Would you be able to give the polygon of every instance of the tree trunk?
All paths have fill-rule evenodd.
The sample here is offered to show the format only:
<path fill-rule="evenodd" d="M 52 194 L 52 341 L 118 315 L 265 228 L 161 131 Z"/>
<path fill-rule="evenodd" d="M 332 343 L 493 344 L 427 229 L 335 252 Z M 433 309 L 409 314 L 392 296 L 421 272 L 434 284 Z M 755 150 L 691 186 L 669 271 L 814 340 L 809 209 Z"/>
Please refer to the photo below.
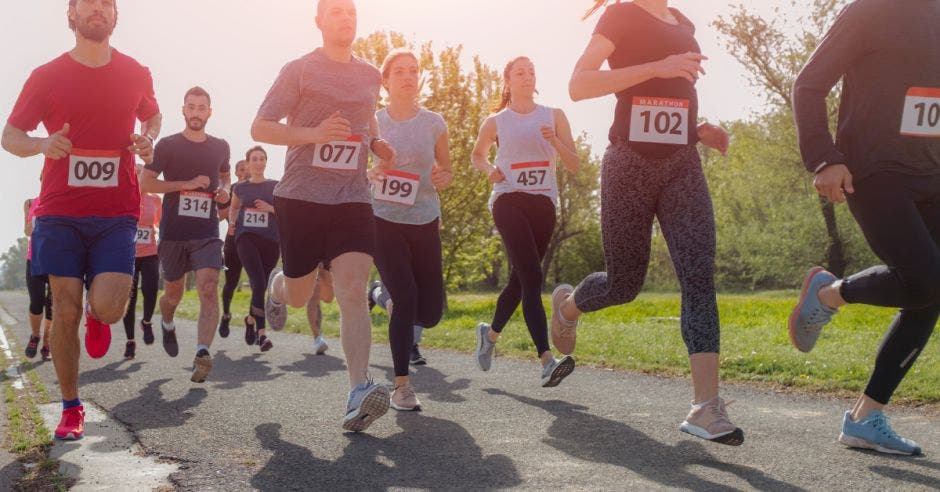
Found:
<path fill-rule="evenodd" d="M 827 233 L 829 240 L 826 255 L 827 268 L 835 275 L 840 278 L 844 276 L 847 265 L 847 260 L 845 256 L 844 246 L 839 231 L 835 213 L 834 204 L 823 197 L 820 197 L 821 210 L 826 224 Z"/>

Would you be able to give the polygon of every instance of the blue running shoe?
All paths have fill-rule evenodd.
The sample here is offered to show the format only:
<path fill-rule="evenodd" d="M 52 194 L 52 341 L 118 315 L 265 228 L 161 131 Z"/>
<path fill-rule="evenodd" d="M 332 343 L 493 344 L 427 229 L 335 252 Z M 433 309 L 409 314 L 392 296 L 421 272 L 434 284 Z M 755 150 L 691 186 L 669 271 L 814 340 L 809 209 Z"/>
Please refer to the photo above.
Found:
<path fill-rule="evenodd" d="M 854 422 L 851 418 L 851 412 L 847 411 L 844 416 L 842 431 L 839 437 L 839 442 L 849 447 L 875 450 L 882 453 L 905 455 L 918 455 L 922 453 L 921 449 L 914 441 L 901 437 L 894 432 L 889 423 L 887 416 L 880 411 L 875 410 L 859 422 Z"/>
<path fill-rule="evenodd" d="M 368 381 L 355 387 L 350 393 L 347 405 L 347 411 L 342 426 L 345 431 L 360 432 L 365 430 L 377 419 L 386 413 L 390 405 L 390 394 L 387 387 L 375 384 L 370 378 Z"/>
<path fill-rule="evenodd" d="M 838 280 L 836 276 L 821 267 L 815 267 L 809 271 L 805 279 L 798 304 L 794 309 L 789 319 L 789 333 L 791 341 L 796 348 L 803 352 L 810 352 L 815 345 L 823 327 L 830 322 L 832 317 L 838 311 L 822 304 L 817 295 L 820 289 Z"/>

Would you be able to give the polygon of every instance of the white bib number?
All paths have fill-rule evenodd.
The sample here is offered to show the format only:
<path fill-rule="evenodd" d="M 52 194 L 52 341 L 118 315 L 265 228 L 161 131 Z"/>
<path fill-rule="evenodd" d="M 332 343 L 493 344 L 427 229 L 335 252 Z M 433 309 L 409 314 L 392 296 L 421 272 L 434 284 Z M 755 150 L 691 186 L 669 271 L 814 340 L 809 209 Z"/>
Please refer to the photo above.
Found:
<path fill-rule="evenodd" d="M 940 88 L 927 88 L 915 87 L 908 90 L 905 100 L 900 133 L 906 136 L 936 138 L 940 138 Z"/>
<path fill-rule="evenodd" d="M 140 245 L 146 245 L 153 244 L 155 239 L 154 228 L 152 227 L 138 227 L 136 237 L 136 243 Z"/>
<path fill-rule="evenodd" d="M 212 205 L 213 201 L 213 195 L 206 192 L 185 191 L 180 193 L 178 215 L 183 216 L 197 218 L 207 219 L 211 218 Z"/>
<path fill-rule="evenodd" d="M 550 191 L 552 188 L 552 183 L 555 178 L 550 163 L 546 161 L 539 162 L 517 163 L 511 165 L 511 183 L 514 188 L 523 191 L 531 192 Z"/>
<path fill-rule="evenodd" d="M 267 228 L 269 221 L 269 215 L 267 212 L 254 208 L 246 208 L 244 211 L 243 226 L 257 228 Z"/>
<path fill-rule="evenodd" d="M 394 170 L 390 170 L 386 172 L 386 178 L 381 183 L 374 186 L 374 199 L 410 206 L 414 206 L 420 183 L 420 175 Z"/>
<path fill-rule="evenodd" d="M 633 98 L 631 117 L 630 142 L 640 142 L 683 145 L 687 145 L 689 141 L 688 131 L 689 119 L 689 100 L 637 96 Z"/>
<path fill-rule="evenodd" d="M 73 149 L 69 159 L 69 172 L 68 185 L 72 187 L 89 187 L 106 188 L 118 186 L 118 174 L 121 155 L 120 151 L 100 151 Z"/>
<path fill-rule="evenodd" d="M 358 171 L 360 155 L 362 151 L 362 138 L 357 135 L 353 135 L 349 139 L 341 141 L 336 141 L 325 144 L 320 144 L 316 145 L 313 159 L 313 167 L 336 170 L 353 171 Z"/>

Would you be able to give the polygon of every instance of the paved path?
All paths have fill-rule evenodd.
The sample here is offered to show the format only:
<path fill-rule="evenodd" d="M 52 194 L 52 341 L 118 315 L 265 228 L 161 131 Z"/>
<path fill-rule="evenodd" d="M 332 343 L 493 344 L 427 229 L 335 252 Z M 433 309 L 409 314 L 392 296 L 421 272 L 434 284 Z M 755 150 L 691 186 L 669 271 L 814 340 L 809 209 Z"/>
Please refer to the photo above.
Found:
<path fill-rule="evenodd" d="M 397 414 L 393 409 L 362 435 L 343 434 L 340 427 L 348 384 L 338 341 L 325 356 L 312 355 L 310 337 L 274 333 L 275 350 L 263 355 L 243 344 L 237 326 L 229 339 L 217 339 L 214 347 L 215 367 L 207 384 L 189 383 L 195 329 L 192 323 L 178 322 L 182 354 L 171 360 L 158 345 L 139 347 L 136 361 L 122 361 L 124 331 L 115 328 L 111 352 L 102 361 L 82 360 L 82 398 L 94 402 L 127 427 L 150 455 L 179 462 L 180 469 L 169 478 L 181 490 L 438 489 L 504 488 L 621 490 L 640 489 L 882 490 L 940 488 L 940 418 L 911 410 L 895 410 L 895 427 L 918 439 L 929 455 L 918 458 L 895 458 L 847 449 L 835 442 L 846 400 L 787 395 L 741 386 L 726 386 L 724 396 L 737 402 L 730 408 L 734 421 L 746 430 L 747 442 L 740 448 L 731 448 L 695 439 L 676 430 L 688 409 L 689 382 L 611 371 L 580 368 L 557 389 L 539 388 L 537 361 L 497 359 L 491 372 L 481 373 L 467 354 L 427 350 L 430 365 L 415 370 L 414 378 L 425 412 Z M 393 375 L 387 346 L 373 346 L 372 373 L 378 381 L 389 381 Z M 0 293 L 0 303 L 19 320 L 25 319 L 25 298 L 20 294 Z M 52 394 L 58 392 L 51 363 L 36 367 Z M 21 342 L 27 335 L 26 325 L 20 321 L 12 330 Z"/>

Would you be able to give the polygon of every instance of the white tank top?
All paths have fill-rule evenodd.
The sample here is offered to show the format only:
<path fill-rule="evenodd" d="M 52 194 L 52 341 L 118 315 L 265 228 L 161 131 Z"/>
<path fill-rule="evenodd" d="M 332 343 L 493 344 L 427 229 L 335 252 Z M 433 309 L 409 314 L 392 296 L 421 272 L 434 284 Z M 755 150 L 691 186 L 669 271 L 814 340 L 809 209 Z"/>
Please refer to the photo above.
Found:
<path fill-rule="evenodd" d="M 506 178 L 504 182 L 496 183 L 493 188 L 489 203 L 491 209 L 497 198 L 504 193 L 519 192 L 547 196 L 558 206 L 558 192 L 556 174 L 557 151 L 542 135 L 541 128 L 547 126 L 555 129 L 554 110 L 538 104 L 533 112 L 526 114 L 517 113 L 507 107 L 494 117 L 497 128 L 498 146 L 495 165 L 500 169 Z"/>

